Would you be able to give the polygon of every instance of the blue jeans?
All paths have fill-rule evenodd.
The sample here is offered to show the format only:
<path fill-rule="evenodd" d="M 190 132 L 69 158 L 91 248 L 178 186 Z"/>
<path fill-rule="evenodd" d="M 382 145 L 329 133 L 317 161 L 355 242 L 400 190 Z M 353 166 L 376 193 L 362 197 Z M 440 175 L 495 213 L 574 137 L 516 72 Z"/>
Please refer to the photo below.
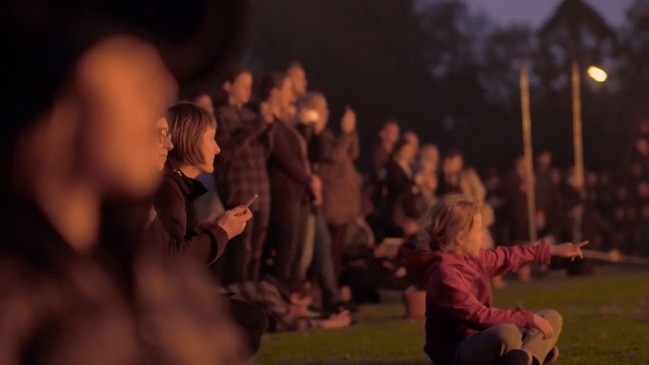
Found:
<path fill-rule="evenodd" d="M 339 300 L 338 290 L 333 260 L 332 249 L 332 238 L 324 217 L 320 208 L 317 208 L 313 216 L 314 220 L 314 233 L 313 258 L 311 264 L 311 270 L 322 291 L 322 303 L 325 308 L 332 308 Z"/>

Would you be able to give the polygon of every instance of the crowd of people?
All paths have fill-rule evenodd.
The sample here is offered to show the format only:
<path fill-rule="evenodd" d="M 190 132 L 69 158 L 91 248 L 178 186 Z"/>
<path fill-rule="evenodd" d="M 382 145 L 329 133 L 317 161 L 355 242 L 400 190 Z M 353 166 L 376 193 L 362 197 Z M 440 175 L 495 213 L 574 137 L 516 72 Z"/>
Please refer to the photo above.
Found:
<path fill-rule="evenodd" d="M 357 304 L 380 301 L 378 286 L 408 287 L 414 260 L 386 249 L 384 238 L 400 238 L 417 245 L 422 235 L 446 234 L 453 219 L 440 217 L 440 209 L 467 206 L 466 224 L 479 214 L 481 223 L 463 227 L 471 230 L 471 255 L 496 244 L 528 243 L 526 185 L 521 159 L 508 180 L 490 172 L 484 185 L 477 171 L 466 164 L 459 149 L 441 152 L 433 144 L 420 145 L 416 132 L 401 132 L 397 119 L 387 119 L 380 128 L 373 170 L 364 176 L 355 167 L 360 151 L 356 112 L 348 106 L 337 124 L 331 121 L 326 95 L 309 89 L 306 71 L 298 61 L 259 77 L 243 67 L 228 68 L 213 91 L 198 93 L 189 102 L 177 99 L 177 82 L 191 71 L 172 67 L 167 52 L 127 26 L 119 34 L 99 30 L 78 39 L 78 33 L 58 23 L 36 29 L 16 11 L 7 43 L 21 50 L 25 43 L 33 46 L 34 55 L 20 53 L 12 65 L 18 71 L 11 75 L 12 86 L 37 70 L 42 82 L 17 89 L 4 104 L 8 122 L 2 125 L 4 175 L 0 187 L 5 216 L 0 254 L 0 309 L 4 315 L 0 323 L 0 363 L 133 364 L 150 363 L 225 364 L 245 362 L 259 350 L 264 332 L 340 328 L 352 325 Z M 540 153 L 536 181 L 538 230 L 558 240 L 602 242 L 638 251 L 646 235 L 637 221 L 649 217 L 644 206 L 631 208 L 625 204 L 649 196 L 649 184 L 644 180 L 649 164 L 649 144 L 643 135 L 637 140 L 632 171 L 637 191 L 616 190 L 614 196 L 602 192 L 609 180 L 588 173 L 584 190 L 574 178 L 561 181 L 550 167 L 550 154 Z M 571 258 L 582 253 L 567 246 L 557 249 L 544 245 L 520 250 L 517 262 L 501 262 L 494 275 L 530 262 L 548 263 L 550 253 Z M 521 327 L 538 328 L 552 338 L 549 321 L 561 322 L 552 311 L 539 316 L 527 311 L 517 322 Z M 541 360 L 553 350 L 554 340 L 535 345 Z M 425 241 L 430 249 L 445 251 L 456 243 Z M 54 48 L 45 34 L 70 43 Z M 428 355 L 439 359 L 434 338 Z M 610 233 L 615 238 L 609 241 L 596 235 Z M 581 274 L 583 267 L 568 269 Z"/>

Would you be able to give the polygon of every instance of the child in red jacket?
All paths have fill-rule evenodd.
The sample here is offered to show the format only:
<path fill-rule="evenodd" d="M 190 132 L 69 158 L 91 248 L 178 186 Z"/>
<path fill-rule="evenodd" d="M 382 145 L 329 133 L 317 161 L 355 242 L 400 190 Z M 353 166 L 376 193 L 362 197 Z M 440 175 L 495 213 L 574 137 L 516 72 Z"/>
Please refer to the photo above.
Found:
<path fill-rule="evenodd" d="M 535 312 L 523 309 L 504 310 L 493 307 L 493 302 L 490 278 L 512 272 L 531 263 L 548 264 L 552 255 L 570 258 L 582 257 L 581 247 L 587 242 L 576 244 L 569 243 L 553 246 L 543 243 L 531 246 L 499 247 L 487 250 L 481 249 L 482 239 L 482 220 L 478 204 L 461 194 L 448 194 L 428 211 L 431 222 L 425 228 L 430 238 L 423 248 L 415 249 L 402 248 L 402 253 L 409 263 L 409 273 L 427 288 L 426 307 L 426 340 L 425 351 L 436 365 L 493 364 L 539 365 L 555 363 L 559 351 L 555 346 L 562 327 L 562 317 L 554 310 Z"/>

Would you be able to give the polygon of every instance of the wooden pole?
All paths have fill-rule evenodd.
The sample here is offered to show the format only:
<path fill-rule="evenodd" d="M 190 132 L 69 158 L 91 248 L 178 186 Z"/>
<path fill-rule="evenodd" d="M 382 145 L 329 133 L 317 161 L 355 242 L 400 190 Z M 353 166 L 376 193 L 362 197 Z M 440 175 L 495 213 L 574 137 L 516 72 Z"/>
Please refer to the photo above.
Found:
<path fill-rule="evenodd" d="M 529 78 L 526 60 L 521 60 L 520 77 L 521 101 L 524 154 L 526 165 L 527 193 L 528 220 L 529 234 L 529 239 L 531 243 L 537 242 L 536 216 L 535 197 L 535 182 L 534 175 L 533 154 L 531 124 L 531 117 L 529 91 Z"/>
<path fill-rule="evenodd" d="M 574 177 L 576 187 L 580 190 L 582 189 L 584 181 L 584 162 L 583 151 L 582 128 L 582 117 L 581 94 L 581 77 L 577 60 L 573 60 L 571 67 L 572 100 L 573 122 L 573 134 L 574 156 Z"/>

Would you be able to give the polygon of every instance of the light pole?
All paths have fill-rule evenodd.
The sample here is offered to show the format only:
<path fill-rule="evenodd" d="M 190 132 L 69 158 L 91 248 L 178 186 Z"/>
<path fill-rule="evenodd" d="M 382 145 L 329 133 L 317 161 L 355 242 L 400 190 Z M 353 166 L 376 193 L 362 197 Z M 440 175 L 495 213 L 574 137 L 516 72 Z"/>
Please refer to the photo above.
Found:
<path fill-rule="evenodd" d="M 571 70 L 572 98 L 573 122 L 573 142 L 574 148 L 575 184 L 578 189 L 583 188 L 584 180 L 584 171 L 582 119 L 581 80 L 581 75 L 579 65 L 577 61 L 573 59 Z M 586 70 L 589 77 L 598 82 L 604 82 L 607 78 L 607 73 L 601 68 L 595 66 L 591 66 Z"/>
<path fill-rule="evenodd" d="M 527 207 L 529 236 L 529 242 L 536 242 L 537 238 L 535 195 L 535 182 L 534 175 L 533 152 L 531 126 L 531 114 L 529 90 L 529 76 L 527 62 L 524 58 L 520 60 L 520 80 L 521 102 L 523 140 L 524 150 L 524 156 L 526 163 Z"/>

